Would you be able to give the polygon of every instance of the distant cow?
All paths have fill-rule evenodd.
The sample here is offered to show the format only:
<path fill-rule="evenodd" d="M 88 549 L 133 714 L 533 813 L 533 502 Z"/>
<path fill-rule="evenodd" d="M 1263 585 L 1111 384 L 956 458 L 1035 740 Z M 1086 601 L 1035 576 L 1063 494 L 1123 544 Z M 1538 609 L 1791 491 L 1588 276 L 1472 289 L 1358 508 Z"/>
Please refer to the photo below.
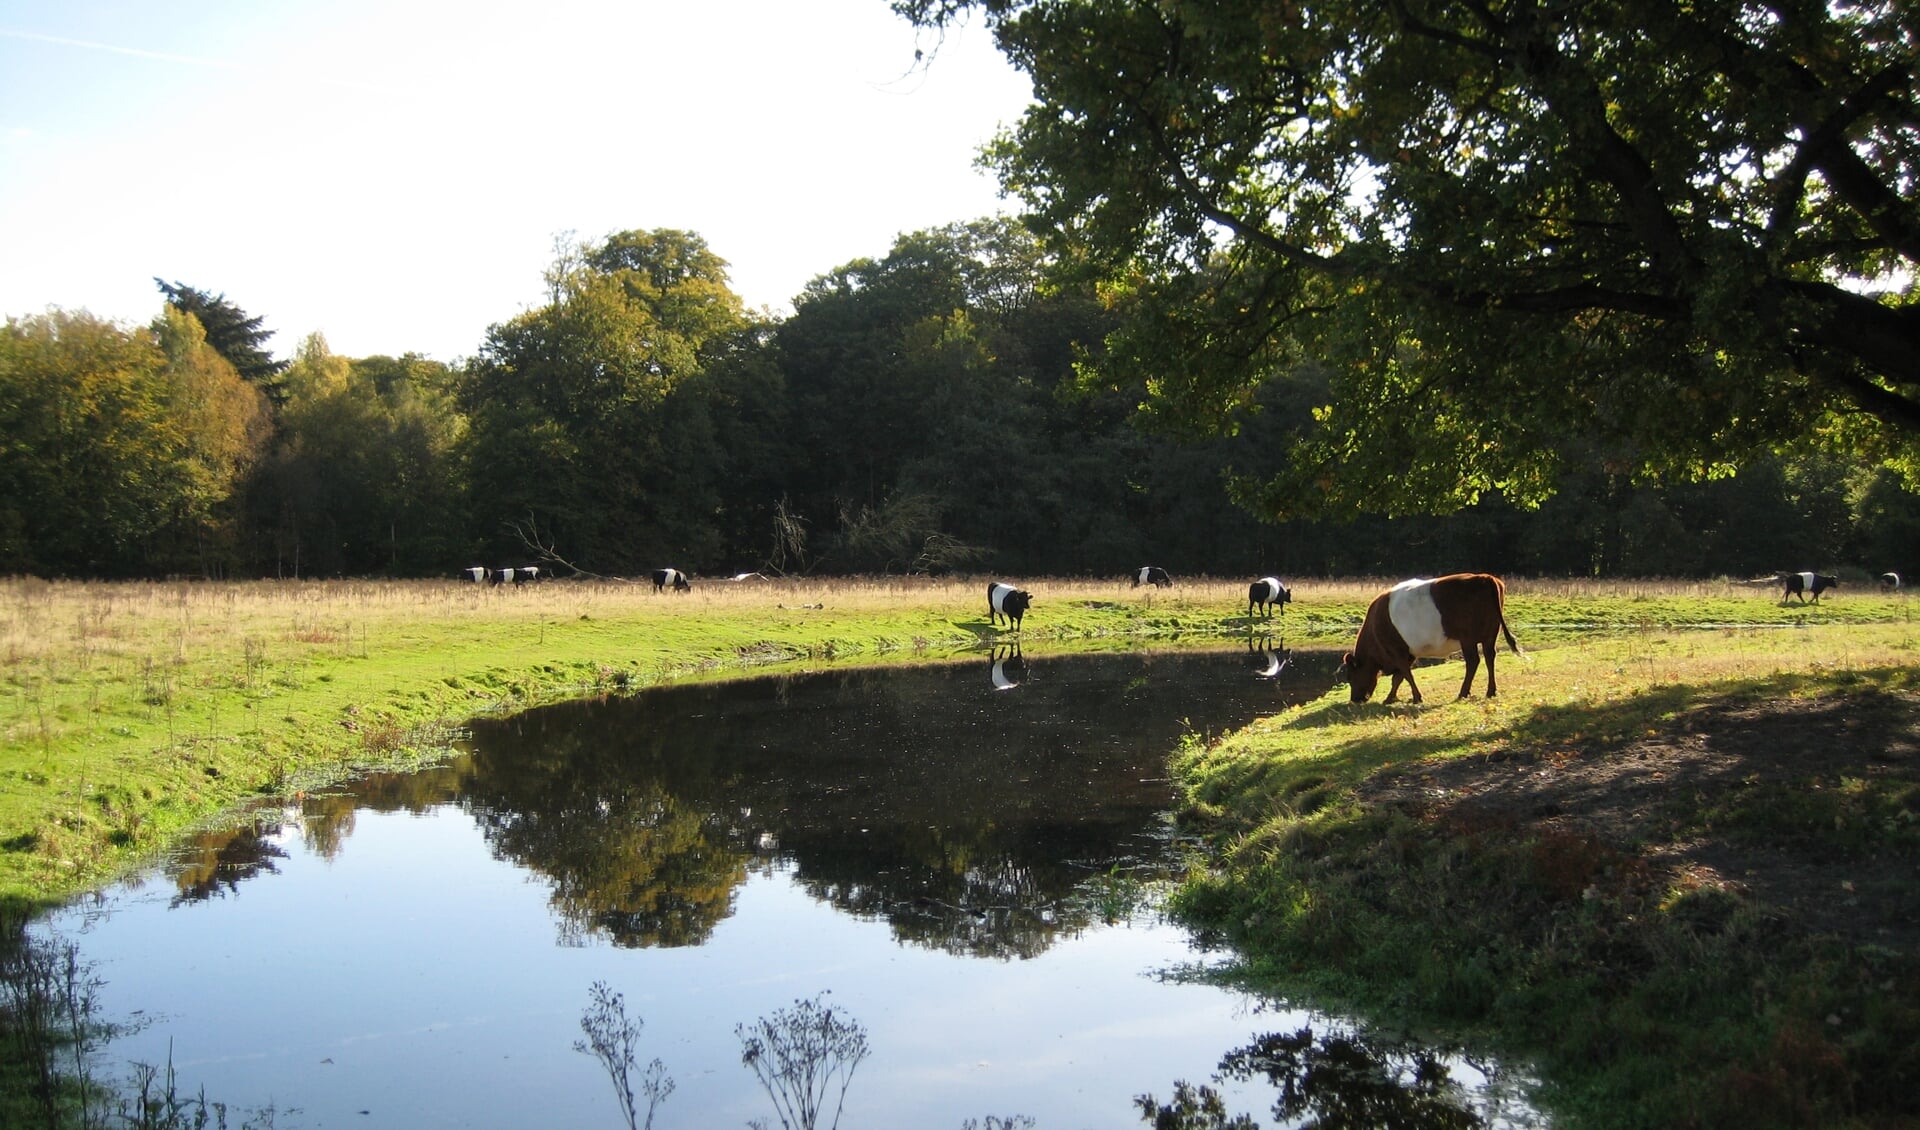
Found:
<path fill-rule="evenodd" d="M 476 584 L 486 581 L 489 571 L 483 566 L 472 566 L 461 571 L 461 575 Z"/>
<path fill-rule="evenodd" d="M 1019 630 L 1025 613 L 1031 605 L 1032 594 L 1003 582 L 991 582 L 988 587 L 987 594 L 990 611 L 990 621 L 997 626 L 1003 616 L 1012 628 Z"/>
<path fill-rule="evenodd" d="M 1154 566 L 1144 566 L 1135 573 L 1132 587 L 1137 588 L 1144 584 L 1152 585 L 1157 588 L 1171 587 L 1173 583 L 1169 574 L 1162 568 Z"/>
<path fill-rule="evenodd" d="M 662 592 L 669 588 L 677 592 L 690 592 L 690 582 L 684 573 L 677 569 L 668 567 L 654 570 L 652 574 L 653 585 L 656 593 Z"/>
<path fill-rule="evenodd" d="M 1883 592 L 1897 592 L 1903 589 L 1903 580 L 1898 572 L 1887 572 L 1880 575 L 1878 579 L 1879 585 Z"/>
<path fill-rule="evenodd" d="M 1257 606 L 1265 616 L 1271 617 L 1274 604 L 1283 605 L 1291 600 L 1290 592 L 1277 577 L 1266 577 L 1255 581 L 1249 587 L 1248 617 L 1253 616 Z"/>
<path fill-rule="evenodd" d="M 1816 603 L 1824 591 L 1838 586 L 1838 577 L 1807 572 L 1782 574 L 1781 579 L 1784 583 L 1783 604 L 1797 595 L 1800 599 L 1800 603 L 1806 603 L 1810 595 Z"/>
<path fill-rule="evenodd" d="M 512 571 L 513 575 L 512 580 L 515 585 L 538 582 L 541 570 L 539 566 L 524 566 Z"/>
<path fill-rule="evenodd" d="M 1468 698 L 1483 652 L 1487 669 L 1486 697 L 1493 698 L 1497 692 L 1494 660 L 1500 636 L 1517 655 L 1520 650 L 1504 619 L 1504 582 L 1489 574 L 1455 574 L 1432 580 L 1415 579 L 1400 583 L 1371 601 L 1353 651 L 1343 656 L 1342 663 L 1354 704 L 1368 701 L 1383 670 L 1393 676 L 1386 703 L 1394 703 L 1403 679 L 1411 689 L 1414 704 L 1423 699 L 1411 669 L 1416 658 L 1446 658 L 1458 649 L 1464 657 L 1466 670 L 1459 697 Z"/>
<path fill-rule="evenodd" d="M 493 571 L 490 577 L 490 583 L 496 585 L 514 583 L 517 571 L 513 568 L 503 568 Z"/>

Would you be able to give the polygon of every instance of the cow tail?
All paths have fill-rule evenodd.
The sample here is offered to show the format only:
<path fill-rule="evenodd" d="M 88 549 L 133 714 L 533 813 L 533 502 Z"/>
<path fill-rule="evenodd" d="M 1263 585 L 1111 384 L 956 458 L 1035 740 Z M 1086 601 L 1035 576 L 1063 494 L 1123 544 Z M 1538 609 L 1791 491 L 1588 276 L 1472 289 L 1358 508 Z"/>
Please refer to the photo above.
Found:
<path fill-rule="evenodd" d="M 1501 631 L 1511 651 L 1515 654 L 1524 654 L 1507 624 L 1504 618 L 1504 610 L 1502 610 L 1500 624 Z"/>

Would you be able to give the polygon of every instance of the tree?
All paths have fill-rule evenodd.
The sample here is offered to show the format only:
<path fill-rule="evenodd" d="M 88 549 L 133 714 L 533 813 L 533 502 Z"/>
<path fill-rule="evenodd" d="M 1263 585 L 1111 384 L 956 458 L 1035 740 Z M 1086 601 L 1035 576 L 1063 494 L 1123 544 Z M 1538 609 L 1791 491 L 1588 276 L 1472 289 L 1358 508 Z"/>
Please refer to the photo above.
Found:
<path fill-rule="evenodd" d="M 750 321 L 726 283 L 725 264 L 691 232 L 619 232 L 597 246 L 564 247 L 548 275 L 552 302 L 490 329 L 480 354 L 465 372 L 460 395 L 473 425 L 468 454 L 478 536 L 494 547 L 513 543 L 500 533 L 526 521 L 537 525 L 568 560 L 601 572 L 630 571 L 671 561 L 697 568 L 719 556 L 720 487 L 728 461 L 718 442 L 711 408 L 717 393 L 708 373 L 734 350 L 753 340 Z"/>
<path fill-rule="evenodd" d="M 170 284 L 156 277 L 155 282 L 171 307 L 194 316 L 204 328 L 207 342 L 228 361 L 243 378 L 264 390 L 276 404 L 285 402 L 279 378 L 290 362 L 275 360 L 265 347 L 274 332 L 263 328 L 264 316 L 249 316 L 222 294 L 214 295 L 177 281 Z"/>
<path fill-rule="evenodd" d="M 1598 449 L 1606 470 L 1639 478 L 1723 476 L 1753 453 L 1822 438 L 1920 466 L 1920 310 L 1911 301 L 1920 252 L 1914 14 L 1895 0 L 1580 4 L 1440 0 L 1302 5 L 1277 0 L 895 0 L 896 11 L 935 30 L 977 11 L 1034 83 L 1037 102 L 987 156 L 1066 261 L 1098 280 L 1124 321 L 1088 370 L 1102 384 L 1146 383 L 1148 410 L 1173 427 L 1231 432 L 1262 386 L 1319 361 L 1331 375 L 1329 395 L 1284 472 L 1249 498 L 1268 515 L 1450 512 L 1493 490 L 1529 506 L 1553 493 L 1571 436 Z"/>
<path fill-rule="evenodd" d="M 87 314 L 54 310 L 44 315 L 8 321 L 0 334 L 0 486 L 0 569 L 64 574 L 120 575 L 197 566 L 207 561 L 203 541 L 265 434 L 257 393 L 205 346 L 193 317 L 168 311 L 150 327 L 129 330 Z"/>

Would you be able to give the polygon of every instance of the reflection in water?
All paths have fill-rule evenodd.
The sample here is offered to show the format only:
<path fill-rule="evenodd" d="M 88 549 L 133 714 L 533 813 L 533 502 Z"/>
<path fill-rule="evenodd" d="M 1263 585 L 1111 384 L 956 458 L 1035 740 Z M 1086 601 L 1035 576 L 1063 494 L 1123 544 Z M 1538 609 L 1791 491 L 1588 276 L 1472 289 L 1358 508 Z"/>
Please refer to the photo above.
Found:
<path fill-rule="evenodd" d="M 1291 661 L 1292 651 L 1276 641 L 1272 635 L 1267 633 L 1256 634 L 1250 631 L 1248 637 L 1248 665 L 1257 679 L 1271 680 L 1280 677 Z"/>
<path fill-rule="evenodd" d="M 1319 693 L 1275 645 L 1232 641 L 1214 652 L 1023 658 L 1011 648 L 990 655 L 1004 678 L 1017 659 L 1019 694 L 979 678 L 978 656 L 943 666 L 794 675 L 566 704 L 475 725 L 463 754 L 428 772 L 374 776 L 224 835 L 193 840 L 173 899 L 146 906 L 137 887 L 108 893 L 70 917 L 139 1008 L 168 1018 L 117 1054 L 157 1062 L 172 1056 L 222 1102 L 296 1101 L 323 1125 L 388 1111 L 384 1124 L 590 1124 L 595 1101 L 610 1109 L 603 1082 L 576 1088 L 547 1052 L 576 1063 L 572 1009 L 590 980 L 632 1002 L 679 1088 L 665 1109 L 690 1124 L 738 1124 L 758 1112 L 736 1106 L 753 1084 L 723 1040 L 731 1024 L 796 996 L 829 990 L 872 1030 L 876 1067 L 853 1090 L 848 1109 L 916 1112 L 862 1124 L 924 1124 L 983 1095 L 1006 1115 L 985 1125 L 1117 1125 L 1142 1089 L 1200 1073 L 1257 1032 L 1230 1001 L 1174 1002 L 1183 991 L 1139 974 L 1193 959 L 1187 940 L 1144 907 L 1145 881 L 1173 870 L 1165 757 L 1187 734 L 1215 735 Z M 1261 1037 L 1240 1081 L 1215 1077 L 1228 1102 L 1257 1110 L 1265 1093 L 1330 1095 L 1341 1048 L 1294 1049 L 1299 1079 L 1278 1073 L 1287 1048 Z M 1275 678 L 1249 679 L 1249 656 L 1276 652 Z M 281 1019 L 264 1034 L 255 1021 L 265 1007 Z M 258 878 L 258 896 L 222 898 Z M 235 940 L 272 937 L 257 953 Z M 1401 1083 L 1426 1077 L 1395 1065 Z"/>
<path fill-rule="evenodd" d="M 849 912 L 887 921 L 898 939 L 958 954 L 1031 957 L 1090 919 L 1072 896 L 1079 884 L 1117 859 L 1158 857 L 1161 847 L 1144 838 L 1173 800 L 1163 761 L 1186 726 L 1212 733 L 1243 725 L 1272 702 L 1251 700 L 1225 680 L 1217 654 L 1079 657 L 1013 698 L 997 698 L 959 666 L 827 673 L 658 690 L 637 697 L 566 704 L 475 727 L 458 788 L 498 854 L 546 874 L 563 928 L 630 946 L 698 945 L 729 912 L 731 895 L 752 869 L 786 864 L 809 892 Z M 1018 650 L 996 651 L 996 671 L 1026 671 Z"/>
<path fill-rule="evenodd" d="M 202 901 L 235 889 L 240 881 L 262 874 L 276 873 L 275 859 L 286 859 L 286 852 L 271 840 L 281 831 L 278 821 L 258 819 L 221 832 L 209 832 L 190 835 L 178 851 L 177 893 L 173 905 Z"/>
<path fill-rule="evenodd" d="M 1481 1130 L 1492 1125 L 1510 1125 L 1494 1090 L 1472 1095 L 1454 1076 L 1445 1059 L 1430 1048 L 1338 1030 L 1318 1033 L 1308 1026 L 1291 1033 L 1271 1033 L 1224 1056 L 1215 1081 L 1267 1081 L 1276 1093 L 1271 1113 L 1279 1124 L 1309 1130 Z M 1164 1130 L 1253 1130 L 1259 1123 L 1247 1114 L 1229 1116 L 1229 1105 L 1216 1088 L 1177 1081 L 1172 1102 L 1162 1105 L 1149 1094 L 1136 1100 L 1145 1120 Z"/>
<path fill-rule="evenodd" d="M 990 684 L 997 690 L 1015 689 L 1027 676 L 1027 665 L 1021 654 L 1018 641 L 1008 645 L 995 645 L 992 651 L 992 660 L 990 670 Z"/>

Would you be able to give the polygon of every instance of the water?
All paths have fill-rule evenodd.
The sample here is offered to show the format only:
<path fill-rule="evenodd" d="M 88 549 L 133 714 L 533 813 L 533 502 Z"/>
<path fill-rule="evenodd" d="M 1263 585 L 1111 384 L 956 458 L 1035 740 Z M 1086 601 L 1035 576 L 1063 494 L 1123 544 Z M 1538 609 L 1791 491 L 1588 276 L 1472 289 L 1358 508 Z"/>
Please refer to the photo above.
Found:
<path fill-rule="evenodd" d="M 182 1088 L 242 1109 L 275 1106 L 278 1126 L 623 1126 L 613 1086 L 594 1057 L 574 1050 L 594 982 L 605 982 L 644 1023 L 637 1061 L 659 1058 L 675 1087 L 654 1115 L 658 1129 L 778 1123 L 771 1101 L 742 1062 L 738 1028 L 813 999 L 863 1028 L 871 1051 L 848 1087 L 842 1127 L 938 1127 L 1025 1115 L 1041 1130 L 1143 1125 L 1134 1096 L 1172 1100 L 1175 1082 L 1209 1083 L 1225 1055 L 1259 1045 L 1251 1078 L 1219 1082 L 1233 1112 L 1264 1116 L 1276 1103 L 1275 1062 L 1291 1064 L 1295 1091 L 1322 1096 L 1412 1077 L 1428 1051 L 1367 1043 L 1346 1026 L 1181 975 L 1212 959 L 1137 896 L 1180 866 L 1164 758 L 1186 733 L 1215 734 L 1329 688 L 1333 657 L 1229 652 L 1014 657 L 892 670 L 785 676 L 566 704 L 476 725 L 461 757 L 428 772 L 371 779 L 227 834 L 200 836 L 173 866 L 85 900 L 41 925 L 76 941 L 103 980 L 107 1012 L 145 1025 L 107 1048 L 103 1073 L 171 1061 Z M 1438 1110 L 1472 1108 L 1499 1125 L 1537 1122 L 1461 1057 L 1441 1058 L 1453 1082 Z M 1311 1028 L 1300 1047 L 1266 1039 Z M 1369 1070 L 1325 1070 L 1359 1054 Z"/>

